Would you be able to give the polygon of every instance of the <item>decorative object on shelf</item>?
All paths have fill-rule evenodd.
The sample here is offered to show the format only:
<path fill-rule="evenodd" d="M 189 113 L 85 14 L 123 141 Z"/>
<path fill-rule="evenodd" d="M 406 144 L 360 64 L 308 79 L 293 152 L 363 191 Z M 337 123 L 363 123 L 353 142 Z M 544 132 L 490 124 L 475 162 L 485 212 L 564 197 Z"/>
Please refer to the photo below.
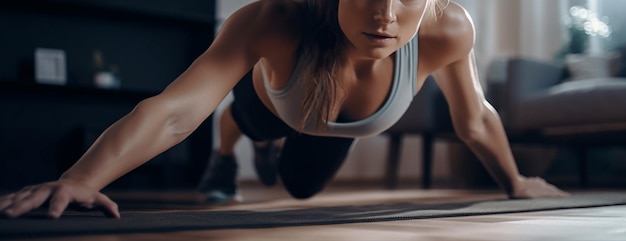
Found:
<path fill-rule="evenodd" d="M 565 60 L 566 56 L 570 54 L 582 54 L 588 52 L 589 46 L 590 38 L 601 38 L 605 39 L 610 37 L 612 33 L 612 30 L 608 23 L 608 19 L 604 16 L 601 20 L 595 12 L 581 6 L 572 6 L 569 11 L 569 16 L 567 26 L 567 32 L 569 36 L 568 41 L 563 48 L 557 55 L 557 60 L 561 61 Z"/>
<path fill-rule="evenodd" d="M 65 51 L 60 49 L 40 48 L 36 48 L 34 53 L 35 63 L 35 78 L 36 82 L 42 84 L 46 84 L 65 85 L 67 81 L 66 72 L 66 60 Z"/>
<path fill-rule="evenodd" d="M 103 53 L 99 50 L 95 50 L 93 54 L 94 68 L 95 66 L 94 73 L 94 84 L 96 87 L 108 89 L 119 89 L 121 86 L 121 80 L 119 76 L 119 69 L 116 65 L 112 65 L 107 68 L 105 67 Z"/>

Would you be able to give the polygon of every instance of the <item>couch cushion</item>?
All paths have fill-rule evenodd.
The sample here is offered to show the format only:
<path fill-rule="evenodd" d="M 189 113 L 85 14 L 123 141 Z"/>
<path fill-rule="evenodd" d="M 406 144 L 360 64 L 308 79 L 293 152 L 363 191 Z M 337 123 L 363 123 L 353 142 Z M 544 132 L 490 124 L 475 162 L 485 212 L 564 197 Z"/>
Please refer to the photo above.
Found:
<path fill-rule="evenodd" d="M 626 78 L 600 78 L 580 81 L 567 82 L 557 85 L 545 90 L 539 91 L 530 95 L 517 106 L 514 124 L 514 128 L 523 130 L 532 129 L 541 129 L 549 127 L 569 126 L 595 124 L 601 124 L 621 122 L 626 122 Z"/>
<path fill-rule="evenodd" d="M 618 53 L 607 53 L 609 54 L 597 55 L 571 54 L 566 56 L 566 66 L 570 74 L 570 78 L 564 81 L 587 80 L 598 78 L 604 78 L 616 76 L 618 74 L 621 60 L 621 55 Z"/>

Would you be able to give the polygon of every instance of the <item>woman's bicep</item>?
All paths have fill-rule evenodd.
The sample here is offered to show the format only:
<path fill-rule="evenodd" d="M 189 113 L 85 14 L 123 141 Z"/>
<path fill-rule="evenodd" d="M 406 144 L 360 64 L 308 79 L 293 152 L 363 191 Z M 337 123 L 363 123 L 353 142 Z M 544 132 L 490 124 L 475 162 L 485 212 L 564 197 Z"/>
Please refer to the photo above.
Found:
<path fill-rule="evenodd" d="M 250 10 L 244 8 L 233 15 L 225 24 L 209 48 L 203 53 L 179 76 L 167 86 L 165 90 L 154 98 L 165 104 L 179 116 L 184 116 L 188 125 L 198 125 L 214 111 L 220 103 L 244 75 L 250 70 L 260 57 L 256 50 L 254 39 L 258 39 L 254 27 L 249 24 L 250 17 L 244 13 Z"/>
<path fill-rule="evenodd" d="M 483 112 L 485 105 L 485 99 L 477 71 L 473 47 L 474 47 L 475 35 L 474 27 L 470 17 L 463 8 L 455 4 L 451 4 L 447 9 L 448 10 L 445 18 L 440 20 L 441 28 L 439 59 L 440 57 L 440 67 L 434 72 L 434 76 L 440 88 L 444 94 L 449 104 L 452 116 L 456 119 L 464 119 L 476 117 Z"/>
<path fill-rule="evenodd" d="M 480 83 L 476 68 L 473 52 L 469 52 L 467 56 L 436 71 L 434 75 L 438 85 L 442 91 L 448 102 L 453 118 L 468 118 L 483 111 L 485 99 L 481 84 Z"/>

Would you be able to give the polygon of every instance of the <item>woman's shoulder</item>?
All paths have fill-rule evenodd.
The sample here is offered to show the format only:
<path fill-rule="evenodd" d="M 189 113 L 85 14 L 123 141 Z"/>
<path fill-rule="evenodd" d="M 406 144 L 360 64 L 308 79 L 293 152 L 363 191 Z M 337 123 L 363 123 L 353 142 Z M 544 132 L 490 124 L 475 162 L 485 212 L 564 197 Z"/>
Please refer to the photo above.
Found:
<path fill-rule="evenodd" d="M 292 46 L 297 46 L 302 38 L 302 24 L 305 19 L 303 3 L 293 0 L 258 0 L 242 7 L 229 16 L 219 30 L 211 45 L 211 49 L 219 52 L 227 51 L 232 54 L 232 49 L 238 49 L 242 50 L 255 58 L 289 54 L 298 47 L 289 48 Z"/>
<path fill-rule="evenodd" d="M 306 16 L 305 12 L 306 12 L 305 4 L 303 1 L 293 0 L 259 0 L 253 3 L 256 5 L 257 16 L 260 24 L 261 23 L 271 24 L 273 26 L 292 27 L 300 27 L 304 21 Z"/>
<path fill-rule="evenodd" d="M 433 39 L 439 41 L 444 41 L 447 43 L 459 43 L 459 40 L 466 40 L 469 38 L 473 43 L 474 33 L 474 26 L 471 18 L 465 9 L 461 6 L 453 2 L 452 2 L 433 16 L 425 17 L 421 27 L 420 28 L 420 37 L 427 40 Z"/>
<path fill-rule="evenodd" d="M 471 17 L 463 7 L 453 2 L 449 4 L 434 16 L 429 18 L 425 18 L 419 31 L 420 49 L 426 55 L 430 58 L 436 56 L 444 61 L 460 57 L 466 55 L 473 47 L 475 39 L 475 32 L 473 23 Z"/>
<path fill-rule="evenodd" d="M 302 33 L 302 27 L 305 20 L 304 5 L 303 1 L 291 0 L 259 0 L 243 7 L 233 14 L 228 21 L 236 21 L 243 22 L 243 25 L 238 25 L 237 31 L 244 31 L 248 33 L 248 38 L 256 44 L 263 46 L 267 44 L 274 45 L 284 44 L 286 42 L 300 41 Z"/>

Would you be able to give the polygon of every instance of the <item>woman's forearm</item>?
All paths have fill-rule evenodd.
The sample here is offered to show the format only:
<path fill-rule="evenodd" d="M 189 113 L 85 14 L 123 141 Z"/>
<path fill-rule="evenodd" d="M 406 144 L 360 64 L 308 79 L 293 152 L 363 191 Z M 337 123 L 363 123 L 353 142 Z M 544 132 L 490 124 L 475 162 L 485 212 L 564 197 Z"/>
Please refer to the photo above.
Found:
<path fill-rule="evenodd" d="M 121 176 L 151 159 L 186 138 L 191 131 L 180 131 L 175 128 L 173 113 L 167 106 L 152 98 L 143 101 L 135 107 L 135 109 L 105 130 L 77 162 L 61 176 L 60 180 L 68 180 L 80 182 L 92 188 L 99 190 Z"/>
<path fill-rule="evenodd" d="M 491 108 L 487 108 L 484 113 L 482 119 L 475 128 L 474 135 L 465 142 L 482 163 L 496 181 L 509 195 L 514 192 L 521 177 L 511 151 L 509 143 L 501 121 L 496 111 Z"/>

